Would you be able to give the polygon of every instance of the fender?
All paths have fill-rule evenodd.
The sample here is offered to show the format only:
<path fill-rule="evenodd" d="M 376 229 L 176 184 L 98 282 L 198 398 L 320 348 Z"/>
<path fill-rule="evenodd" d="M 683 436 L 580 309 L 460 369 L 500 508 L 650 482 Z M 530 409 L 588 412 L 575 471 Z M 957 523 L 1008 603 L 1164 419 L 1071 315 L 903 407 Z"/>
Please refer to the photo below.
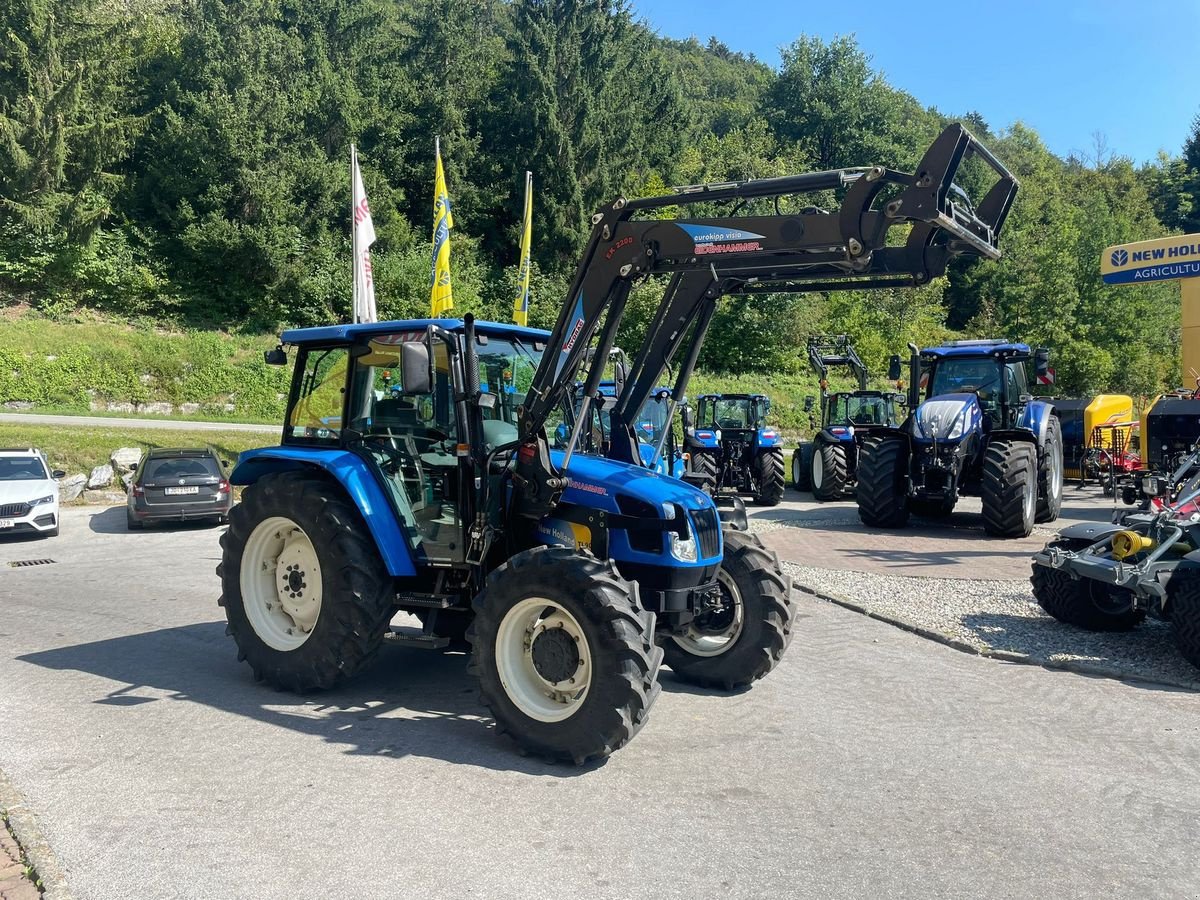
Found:
<path fill-rule="evenodd" d="M 1077 523 L 1061 530 L 1058 535 L 1060 539 L 1077 540 L 1085 540 L 1094 543 L 1109 537 L 1118 532 L 1126 530 L 1124 526 L 1105 523 Z"/>
<path fill-rule="evenodd" d="M 368 464 L 358 456 L 346 450 L 291 447 L 275 447 L 244 451 L 230 475 L 230 482 L 240 486 L 252 484 L 265 475 L 277 472 L 299 471 L 305 468 L 318 468 L 328 473 L 339 483 L 362 514 L 390 575 L 397 577 L 416 576 L 416 571 L 411 554 L 409 541 L 392 509 L 390 502 Z"/>
<path fill-rule="evenodd" d="M 720 443 L 717 439 L 715 429 L 707 428 L 694 428 L 691 433 L 686 436 L 686 440 L 689 445 L 705 449 L 719 449 Z"/>
<path fill-rule="evenodd" d="M 782 438 L 776 429 L 768 427 L 757 430 L 756 437 L 757 448 L 772 448 L 781 446 L 782 442 Z"/>
<path fill-rule="evenodd" d="M 1038 441 L 1036 433 L 1032 429 L 1017 428 L 1012 429 L 995 429 L 988 433 L 988 437 L 989 441 L 998 439 L 1015 440 L 1024 441 L 1033 444 L 1038 447 Z"/>
<path fill-rule="evenodd" d="M 1040 401 L 1030 401 L 1023 409 L 1017 423 L 1017 428 L 1027 430 L 1033 433 L 1039 448 L 1044 445 L 1049 420 L 1054 413 L 1053 407 L 1048 403 Z"/>
<path fill-rule="evenodd" d="M 850 444 L 855 442 L 856 436 L 856 432 L 853 426 L 847 425 L 831 425 L 820 430 L 814 438 L 814 443 L 818 440 L 831 444 L 844 443 Z"/>

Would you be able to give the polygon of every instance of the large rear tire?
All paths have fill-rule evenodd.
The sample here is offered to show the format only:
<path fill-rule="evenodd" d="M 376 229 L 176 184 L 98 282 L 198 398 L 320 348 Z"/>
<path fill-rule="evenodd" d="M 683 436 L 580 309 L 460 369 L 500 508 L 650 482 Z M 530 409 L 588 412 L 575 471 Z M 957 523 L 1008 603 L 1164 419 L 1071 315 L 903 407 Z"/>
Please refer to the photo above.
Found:
<path fill-rule="evenodd" d="M 1173 573 L 1168 587 L 1169 605 L 1168 611 L 1173 627 L 1176 644 L 1184 658 L 1194 666 L 1200 668 L 1200 571 L 1184 564 Z"/>
<path fill-rule="evenodd" d="M 1044 611 L 1061 622 L 1097 632 L 1118 632 L 1131 630 L 1144 620 L 1146 613 L 1134 607 L 1134 599 L 1131 591 L 1088 578 L 1073 578 L 1067 572 L 1034 563 L 1032 567 L 1031 582 L 1035 598 Z M 1060 540 L 1052 542 L 1046 546 L 1078 551 L 1089 545 L 1087 540 Z"/>
<path fill-rule="evenodd" d="M 328 688 L 355 674 L 375 656 L 393 614 L 394 587 L 363 519 L 334 481 L 306 472 L 268 474 L 243 490 L 241 502 L 231 509 L 229 527 L 220 537 L 224 557 L 216 570 L 222 581 L 221 605 L 238 648 L 238 658 L 250 664 L 256 679 L 296 692 Z"/>
<path fill-rule="evenodd" d="M 755 495 L 755 500 L 759 505 L 770 506 L 778 505 L 782 499 L 786 484 L 784 472 L 783 453 L 782 448 L 760 450 L 755 461 L 758 490 Z"/>
<path fill-rule="evenodd" d="M 815 499 L 822 502 L 841 499 L 845 492 L 848 479 L 848 467 L 845 447 L 838 443 L 822 441 L 814 443 L 811 464 L 811 477 L 812 491 Z"/>
<path fill-rule="evenodd" d="M 909 512 L 905 479 L 908 465 L 907 449 L 901 439 L 893 437 L 871 437 L 864 441 L 860 452 L 856 490 L 856 497 L 860 519 L 868 526 L 890 528 L 903 527 L 908 522 Z"/>
<path fill-rule="evenodd" d="M 813 449 L 813 443 L 804 442 L 799 444 L 792 454 L 792 487 L 798 491 L 811 491 L 811 460 Z"/>
<path fill-rule="evenodd" d="M 991 535 L 1001 537 L 1025 537 L 1032 533 L 1035 518 L 1037 498 L 1037 462 L 1035 446 L 1030 441 L 998 439 L 988 443 L 984 456 L 980 488 L 985 531 Z"/>
<path fill-rule="evenodd" d="M 1055 521 L 1059 516 L 1062 507 L 1064 471 L 1063 458 L 1063 445 L 1060 422 L 1056 416 L 1051 416 L 1049 420 L 1042 455 L 1038 469 L 1038 496 L 1035 520 L 1038 524 Z"/>
<path fill-rule="evenodd" d="M 473 601 L 475 618 L 467 632 L 473 655 L 470 669 L 478 678 L 482 702 L 491 710 L 498 731 L 509 734 L 524 750 L 544 757 L 581 763 L 606 755 L 627 744 L 643 726 L 660 689 L 656 678 L 664 652 L 654 644 L 655 615 L 641 608 L 636 583 L 623 579 L 611 561 L 598 559 L 565 547 L 537 547 L 518 554 L 489 574 L 483 590 Z"/>
<path fill-rule="evenodd" d="M 695 684 L 729 690 L 748 685 L 766 675 L 778 663 L 791 640 L 794 609 L 791 601 L 790 580 L 784 575 L 777 555 L 765 549 L 755 535 L 726 528 L 723 532 L 724 558 L 717 576 L 721 594 L 720 604 L 701 612 L 684 633 L 667 638 L 664 647 L 667 663 L 679 678 Z"/>
<path fill-rule="evenodd" d="M 712 452 L 699 451 L 693 451 L 690 458 L 691 471 L 695 477 L 695 484 L 712 497 L 717 493 L 718 470 L 717 462 Z"/>

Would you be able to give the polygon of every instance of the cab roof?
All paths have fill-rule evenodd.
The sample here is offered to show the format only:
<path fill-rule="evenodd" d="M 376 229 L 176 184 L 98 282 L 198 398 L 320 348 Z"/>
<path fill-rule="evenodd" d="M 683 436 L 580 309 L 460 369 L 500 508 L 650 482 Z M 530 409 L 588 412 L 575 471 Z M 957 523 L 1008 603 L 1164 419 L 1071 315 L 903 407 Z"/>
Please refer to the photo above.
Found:
<path fill-rule="evenodd" d="M 1027 356 L 1032 352 L 1027 344 L 1000 340 L 961 340 L 959 341 L 949 341 L 939 346 L 923 349 L 920 355 L 941 358 L 988 358 L 998 355 L 1022 355 Z"/>
<path fill-rule="evenodd" d="M 462 319 L 439 318 L 433 319 L 399 320 L 365 323 L 344 324 L 285 330 L 281 335 L 281 342 L 293 345 L 351 343 L 362 337 L 408 330 L 419 331 L 435 325 L 448 331 L 459 332 L 465 327 Z M 483 334 L 546 341 L 550 335 L 549 331 L 519 326 L 511 323 L 501 323 L 477 320 L 475 324 L 477 332 Z"/>
<path fill-rule="evenodd" d="M 696 399 L 701 400 L 709 399 L 714 400 L 764 400 L 769 399 L 766 395 L 760 394 L 730 393 L 715 393 L 701 395 Z"/>

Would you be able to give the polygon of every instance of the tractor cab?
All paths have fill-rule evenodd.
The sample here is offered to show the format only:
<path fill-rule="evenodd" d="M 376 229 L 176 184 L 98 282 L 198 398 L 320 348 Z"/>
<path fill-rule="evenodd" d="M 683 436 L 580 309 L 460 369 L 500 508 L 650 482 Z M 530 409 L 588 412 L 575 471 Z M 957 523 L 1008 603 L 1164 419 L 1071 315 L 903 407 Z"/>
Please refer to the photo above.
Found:
<path fill-rule="evenodd" d="M 1003 341 L 981 340 L 960 340 L 922 351 L 919 356 L 920 376 L 917 382 L 917 391 L 924 391 L 924 401 L 954 402 L 952 398 L 968 403 L 971 395 L 980 410 L 983 429 L 1016 427 L 1023 407 L 1030 397 L 1025 363 L 1034 358 L 1040 374 L 1048 367 L 1048 353 L 1042 349 L 1033 354 L 1027 345 Z"/>
<path fill-rule="evenodd" d="M 732 432 L 749 431 L 756 431 L 763 426 L 770 407 L 770 399 L 763 395 L 728 394 L 724 395 L 711 394 L 701 396 L 698 400 L 695 420 L 698 427 Z"/>

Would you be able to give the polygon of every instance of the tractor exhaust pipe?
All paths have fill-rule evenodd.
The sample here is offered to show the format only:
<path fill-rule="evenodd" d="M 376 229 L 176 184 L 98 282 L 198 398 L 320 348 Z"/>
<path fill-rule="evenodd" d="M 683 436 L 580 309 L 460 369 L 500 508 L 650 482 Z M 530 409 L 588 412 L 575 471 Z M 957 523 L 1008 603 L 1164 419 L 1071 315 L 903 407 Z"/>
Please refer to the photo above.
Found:
<path fill-rule="evenodd" d="M 915 343 L 909 341 L 907 346 L 910 351 L 910 373 L 908 393 L 909 397 L 909 410 L 910 414 L 916 409 L 920 402 L 920 370 L 919 349 Z"/>

